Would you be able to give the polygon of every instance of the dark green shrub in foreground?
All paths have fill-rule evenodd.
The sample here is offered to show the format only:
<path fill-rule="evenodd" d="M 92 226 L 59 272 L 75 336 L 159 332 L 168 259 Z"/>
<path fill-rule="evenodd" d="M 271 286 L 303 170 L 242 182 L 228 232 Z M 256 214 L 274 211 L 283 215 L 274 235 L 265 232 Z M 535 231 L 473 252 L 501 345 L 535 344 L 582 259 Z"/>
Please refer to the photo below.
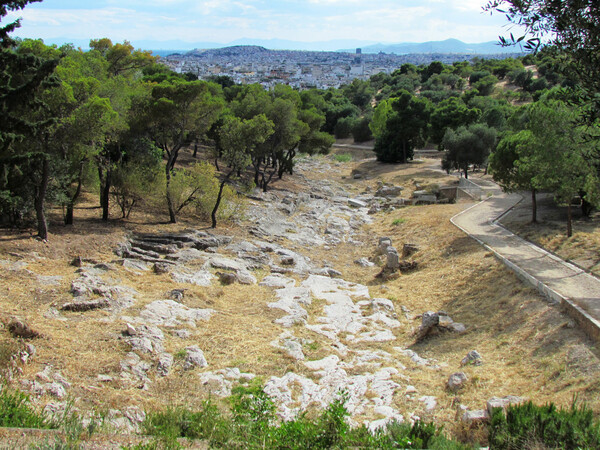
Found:
<path fill-rule="evenodd" d="M 168 409 L 163 412 L 148 413 L 144 426 L 147 433 L 160 439 L 162 448 L 177 448 L 177 438 L 203 439 L 207 441 L 211 447 L 220 448 L 318 449 L 341 448 L 374 448 L 381 449 L 404 448 L 458 449 L 466 447 L 446 439 L 435 425 L 418 422 L 413 425 L 393 423 L 386 428 L 373 433 L 365 427 L 351 428 L 346 421 L 348 415 L 344 396 L 334 401 L 316 418 L 310 418 L 304 413 L 294 420 L 279 424 L 275 414 L 275 406 L 259 385 L 249 388 L 237 388 L 230 400 L 231 404 L 230 414 L 224 415 L 209 401 L 205 402 L 200 411 L 194 412 L 184 409 Z"/>
<path fill-rule="evenodd" d="M 537 406 L 529 402 L 524 404 L 509 407 L 505 415 L 502 410 L 498 409 L 493 413 L 489 430 L 489 443 L 491 449 L 511 449 L 538 448 L 542 447 L 566 449 L 583 449 L 600 448 L 600 426 L 594 419 L 592 411 L 584 407 L 578 407 L 574 404 L 570 409 L 557 409 L 553 404 Z"/>

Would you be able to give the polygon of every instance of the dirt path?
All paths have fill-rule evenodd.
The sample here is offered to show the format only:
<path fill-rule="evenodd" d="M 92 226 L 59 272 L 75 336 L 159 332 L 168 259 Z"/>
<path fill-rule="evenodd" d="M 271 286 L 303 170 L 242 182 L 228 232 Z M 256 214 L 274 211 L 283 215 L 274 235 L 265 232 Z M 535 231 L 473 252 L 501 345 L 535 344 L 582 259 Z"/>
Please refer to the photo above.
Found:
<path fill-rule="evenodd" d="M 575 316 L 588 334 L 597 339 L 600 335 L 600 281 L 574 265 L 570 264 L 514 234 L 496 223 L 497 219 L 516 205 L 521 199 L 520 194 L 497 194 L 453 217 L 452 222 L 462 230 L 492 251 L 523 278 L 552 299 L 563 302 L 570 313 Z"/>

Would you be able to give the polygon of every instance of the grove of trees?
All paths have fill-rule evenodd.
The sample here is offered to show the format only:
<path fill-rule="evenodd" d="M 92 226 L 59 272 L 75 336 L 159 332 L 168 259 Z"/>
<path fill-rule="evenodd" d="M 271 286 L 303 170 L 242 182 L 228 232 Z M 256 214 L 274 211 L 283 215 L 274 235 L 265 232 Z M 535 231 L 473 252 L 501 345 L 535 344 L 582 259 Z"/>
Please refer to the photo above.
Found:
<path fill-rule="evenodd" d="M 473 59 L 448 65 L 436 62 L 426 65 L 405 64 L 391 74 L 379 73 L 366 80 L 356 80 L 338 89 L 298 91 L 281 84 L 269 91 L 260 85 L 238 85 L 225 75 L 202 81 L 192 74 L 176 74 L 149 53 L 135 49 L 129 42 L 114 43 L 107 39 L 91 40 L 89 51 L 63 46 L 48 46 L 39 40 L 20 40 L 9 37 L 19 21 L 0 27 L 0 224 L 18 226 L 34 223 L 42 240 L 48 237 L 46 211 L 50 206 L 62 208 L 65 225 L 74 223 L 76 206 L 83 192 L 96 193 L 103 220 L 108 220 L 114 205 L 124 219 L 143 202 L 168 212 L 169 222 L 176 222 L 179 214 L 191 210 L 216 227 L 219 218 L 235 215 L 236 192 L 251 185 L 266 191 L 273 181 L 293 172 L 297 153 L 315 154 L 328 153 L 335 139 L 353 137 L 357 143 L 375 139 L 374 150 L 378 160 L 385 163 L 409 163 L 416 148 L 430 144 L 442 152 L 442 168 L 461 171 L 466 178 L 472 167 L 485 166 L 506 191 L 525 190 L 532 192 L 534 222 L 537 191 L 551 192 L 559 203 L 567 205 L 570 223 L 572 198 L 580 197 L 584 215 L 599 203 L 598 119 L 599 115 L 598 22 L 598 7 L 586 0 L 563 9 L 546 0 L 520 2 L 498 0 L 488 3 L 487 10 L 505 12 L 510 22 L 524 26 L 524 35 L 513 39 L 538 51 L 525 57 L 500 60 Z M 193 145 L 195 159 L 199 143 L 210 149 L 212 163 L 180 164 L 181 154 Z M 0 2 L 0 17 L 38 0 Z M 553 46 L 538 46 L 550 31 Z"/>

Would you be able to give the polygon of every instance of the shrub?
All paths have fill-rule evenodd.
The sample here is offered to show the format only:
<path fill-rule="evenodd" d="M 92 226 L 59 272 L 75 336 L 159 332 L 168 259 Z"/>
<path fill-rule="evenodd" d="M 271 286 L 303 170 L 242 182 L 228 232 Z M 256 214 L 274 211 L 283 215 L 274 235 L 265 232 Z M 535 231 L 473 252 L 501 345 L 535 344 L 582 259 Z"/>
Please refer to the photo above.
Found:
<path fill-rule="evenodd" d="M 352 126 L 351 132 L 355 142 L 365 142 L 373 139 L 373 135 L 369 126 L 371 122 L 371 117 L 365 116 L 355 121 Z"/>
<path fill-rule="evenodd" d="M 208 220 L 215 204 L 219 188 L 219 183 L 214 166 L 207 162 L 200 162 L 187 169 L 176 169 L 171 180 L 171 197 L 178 212 L 195 212 L 201 219 Z M 228 220 L 243 214 L 243 200 L 230 185 L 225 185 L 217 216 L 218 220 Z"/>
<path fill-rule="evenodd" d="M 354 116 L 350 116 L 348 117 L 343 117 L 339 119 L 335 125 L 334 130 L 334 134 L 337 139 L 342 139 L 350 137 L 352 132 L 352 129 L 356 120 Z"/>
<path fill-rule="evenodd" d="M 333 156 L 334 160 L 341 163 L 344 162 L 349 162 L 353 160 L 352 155 L 348 154 L 336 154 L 334 155 Z"/>
<path fill-rule="evenodd" d="M 51 422 L 45 415 L 39 412 L 31 405 L 29 396 L 19 391 L 11 390 L 4 385 L 0 391 L 0 427 L 33 428 L 56 428 L 56 425 Z"/>
<path fill-rule="evenodd" d="M 448 440 L 441 434 L 441 429 L 430 423 L 417 422 L 413 425 L 393 423 L 373 433 L 365 426 L 351 428 L 347 421 L 348 412 L 345 406 L 346 397 L 343 393 L 315 418 L 310 418 L 307 413 L 300 414 L 296 419 L 278 424 L 275 413 L 275 405 L 258 384 L 248 387 L 236 387 L 230 401 L 230 414 L 225 415 L 210 401 L 204 402 L 200 411 L 196 412 L 181 408 L 169 408 L 165 411 L 148 413 L 143 425 L 146 433 L 157 437 L 164 448 L 177 448 L 177 438 L 205 439 L 211 447 L 224 448 L 322 449 L 331 448 L 371 448 L 375 449 L 408 448 L 437 448 L 441 449 L 466 448 L 461 445 Z"/>
<path fill-rule="evenodd" d="M 521 405 L 509 406 L 505 415 L 502 409 L 496 409 L 493 413 L 489 429 L 489 441 L 491 449 L 508 449 L 537 448 L 541 445 L 553 448 L 575 449 L 580 448 L 600 448 L 600 428 L 598 423 L 594 420 L 592 411 L 584 407 L 577 407 L 575 401 L 570 409 L 557 409 L 554 404 L 537 406 L 529 402 Z"/>

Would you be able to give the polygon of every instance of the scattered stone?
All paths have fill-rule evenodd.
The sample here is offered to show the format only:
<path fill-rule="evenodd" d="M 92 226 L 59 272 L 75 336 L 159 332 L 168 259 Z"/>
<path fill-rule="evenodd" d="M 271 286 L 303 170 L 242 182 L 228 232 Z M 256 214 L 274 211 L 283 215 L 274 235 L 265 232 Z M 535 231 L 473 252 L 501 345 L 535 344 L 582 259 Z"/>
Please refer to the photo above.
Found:
<path fill-rule="evenodd" d="M 454 322 L 444 311 L 434 312 L 429 311 L 422 315 L 422 323 L 416 333 L 416 339 L 418 343 L 428 336 L 438 334 L 441 332 L 451 332 L 462 333 L 466 331 L 466 328 L 463 324 Z"/>
<path fill-rule="evenodd" d="M 472 423 L 476 423 L 485 422 L 489 420 L 488 410 L 475 410 L 473 411 L 465 411 L 462 417 L 463 422 Z"/>
<path fill-rule="evenodd" d="M 437 401 L 436 397 L 432 396 L 424 396 L 420 398 L 419 399 L 420 402 L 424 403 L 426 411 L 431 411 L 435 409 L 437 405 Z"/>
<path fill-rule="evenodd" d="M 157 373 L 164 377 L 168 376 L 170 372 L 174 362 L 173 354 L 172 356 L 170 353 L 160 353 L 158 360 Z"/>
<path fill-rule="evenodd" d="M 367 204 L 364 202 L 360 200 L 356 199 L 348 199 L 348 205 L 352 207 L 362 208 L 367 207 Z"/>
<path fill-rule="evenodd" d="M 126 258 L 122 260 L 122 264 L 124 268 L 135 271 L 149 271 L 150 269 L 150 265 L 146 262 L 135 259 L 132 259 Z"/>
<path fill-rule="evenodd" d="M 390 271 L 394 271 L 398 270 L 400 266 L 400 262 L 398 253 L 396 249 L 390 245 L 386 249 L 386 254 L 387 258 L 385 267 Z"/>
<path fill-rule="evenodd" d="M 487 408 L 487 412 L 491 418 L 494 409 L 501 408 L 504 412 L 506 409 L 509 405 L 515 405 L 523 403 L 526 400 L 521 397 L 515 396 L 506 396 L 502 398 L 494 397 L 488 400 L 486 404 Z"/>
<path fill-rule="evenodd" d="M 329 277 L 334 278 L 340 278 L 342 277 L 342 273 L 341 272 L 331 268 L 326 268 L 326 271 Z"/>
<path fill-rule="evenodd" d="M 414 386 L 410 385 L 409 384 L 406 388 L 405 393 L 408 394 L 413 394 L 418 392 L 418 391 Z"/>
<path fill-rule="evenodd" d="M 220 282 L 225 285 L 229 285 L 233 284 L 238 281 L 238 278 L 236 274 L 231 272 L 216 272 L 216 274 L 219 278 Z"/>
<path fill-rule="evenodd" d="M 423 340 L 439 323 L 439 317 L 438 313 L 427 311 L 422 316 L 422 322 L 420 327 L 417 333 L 417 342 Z"/>
<path fill-rule="evenodd" d="M 172 300 L 158 300 L 147 305 L 145 309 L 140 313 L 140 317 L 146 321 L 156 325 L 167 326 L 176 326 L 185 323 L 195 327 L 198 320 L 208 320 L 215 311 L 211 309 L 202 309 L 190 308 Z"/>
<path fill-rule="evenodd" d="M 70 264 L 72 266 L 78 267 L 82 267 L 83 263 L 83 260 L 81 256 L 77 256 L 75 257 L 74 257 Z"/>
<path fill-rule="evenodd" d="M 171 276 L 174 281 L 178 283 L 184 283 L 197 285 L 206 287 L 211 285 L 212 281 L 215 277 L 207 270 L 202 270 L 192 273 L 175 271 L 171 272 Z"/>
<path fill-rule="evenodd" d="M 255 277 L 247 270 L 241 270 L 236 273 L 237 279 L 237 281 L 241 284 L 248 285 L 252 285 L 257 283 L 257 281 Z"/>
<path fill-rule="evenodd" d="M 13 336 L 13 337 L 25 339 L 32 339 L 41 337 L 40 333 L 34 330 L 25 322 L 17 318 L 13 318 L 9 323 L 7 327 L 9 331 Z"/>
<path fill-rule="evenodd" d="M 261 286 L 265 286 L 275 288 L 285 288 L 294 287 L 296 283 L 294 279 L 284 276 L 280 274 L 272 274 L 265 277 L 259 284 Z"/>
<path fill-rule="evenodd" d="M 201 349 L 197 346 L 191 346 L 185 348 L 186 353 L 186 357 L 183 366 L 184 369 L 187 370 L 193 369 L 197 367 L 202 368 L 209 366 Z"/>
<path fill-rule="evenodd" d="M 387 254 L 387 249 L 392 246 L 392 240 L 388 237 L 383 237 L 379 238 L 378 248 L 378 252 L 383 255 Z"/>
<path fill-rule="evenodd" d="M 382 197 L 387 198 L 392 197 L 396 197 L 401 194 L 401 192 L 405 189 L 401 186 L 390 186 L 384 185 L 379 188 L 375 193 L 375 197 Z"/>
<path fill-rule="evenodd" d="M 126 323 L 126 332 L 125 330 L 126 335 L 131 336 L 135 336 L 137 335 L 137 331 L 134 326 L 129 323 Z"/>
<path fill-rule="evenodd" d="M 107 383 L 115 381 L 113 380 L 115 379 L 111 376 L 102 374 L 100 374 L 97 376 L 97 380 L 102 383 Z"/>
<path fill-rule="evenodd" d="M 362 267 L 373 267 L 375 264 L 367 259 L 368 258 L 363 257 L 354 261 L 354 263 Z"/>
<path fill-rule="evenodd" d="M 111 305 L 108 299 L 104 298 L 92 300 L 75 301 L 63 304 L 61 310 L 65 311 L 78 312 L 84 312 L 92 310 L 100 309 L 109 308 Z"/>
<path fill-rule="evenodd" d="M 450 376 L 447 383 L 447 387 L 453 392 L 461 390 L 465 385 L 468 379 L 464 372 L 456 372 Z"/>
<path fill-rule="evenodd" d="M 137 387 L 145 388 L 150 381 L 146 373 L 151 369 L 152 365 L 146 361 L 142 361 L 140 357 L 135 352 L 129 352 L 120 363 L 121 369 L 121 377 L 123 381 L 137 382 L 141 382 L 143 383 Z"/>
<path fill-rule="evenodd" d="M 271 345 L 276 348 L 280 349 L 286 352 L 293 358 L 297 360 L 304 360 L 305 356 L 302 349 L 302 345 L 299 339 L 292 335 L 290 332 L 284 331 L 277 339 L 271 342 Z"/>
<path fill-rule="evenodd" d="M 67 395 L 67 393 L 65 389 L 60 383 L 55 382 L 51 383 L 50 383 L 45 386 L 46 392 L 56 398 L 61 399 L 65 398 Z"/>
<path fill-rule="evenodd" d="M 167 297 L 178 302 L 181 302 L 184 298 L 186 289 L 173 289 L 167 293 Z"/>
<path fill-rule="evenodd" d="M 290 256 L 285 256 L 281 258 L 280 262 L 282 265 L 289 266 L 293 266 L 297 263 L 296 262 L 294 258 Z"/>
<path fill-rule="evenodd" d="M 190 331 L 182 329 L 183 330 L 176 330 L 172 333 L 179 338 L 184 339 L 189 339 L 191 335 Z"/>
<path fill-rule="evenodd" d="M 131 345 L 133 350 L 143 353 L 153 354 L 154 353 L 158 354 L 164 351 L 163 340 L 164 342 L 164 334 L 159 328 L 151 325 L 144 324 L 138 328 L 135 335 L 127 337 L 125 340 Z"/>
<path fill-rule="evenodd" d="M 416 244 L 406 243 L 403 246 L 402 257 L 405 258 L 412 256 L 415 253 L 419 251 L 419 247 Z"/>
<path fill-rule="evenodd" d="M 470 365 L 479 366 L 483 364 L 483 360 L 480 354 L 475 350 L 473 350 L 468 352 L 468 353 L 465 357 L 461 362 L 461 366 Z"/>
<path fill-rule="evenodd" d="M 416 261 L 405 261 L 403 260 L 398 262 L 398 269 L 402 272 L 409 272 L 417 269 L 418 267 L 418 262 Z"/>
<path fill-rule="evenodd" d="M 159 275 L 169 273 L 171 270 L 171 265 L 168 264 L 163 262 L 155 262 L 153 266 L 153 270 L 155 274 Z"/>

